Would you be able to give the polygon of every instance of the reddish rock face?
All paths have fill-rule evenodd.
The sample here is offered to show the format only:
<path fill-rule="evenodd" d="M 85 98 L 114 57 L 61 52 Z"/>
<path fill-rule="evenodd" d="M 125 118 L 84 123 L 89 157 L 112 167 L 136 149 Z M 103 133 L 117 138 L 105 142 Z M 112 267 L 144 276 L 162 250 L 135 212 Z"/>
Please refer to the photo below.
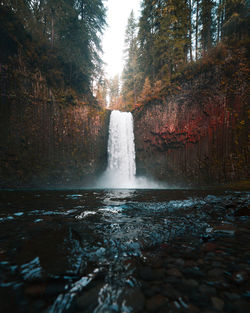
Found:
<path fill-rule="evenodd" d="M 151 175 L 159 179 L 172 183 L 197 184 L 206 184 L 230 182 L 246 178 L 247 172 L 247 145 L 246 108 L 247 104 L 246 90 L 241 89 L 241 97 L 232 94 L 228 95 L 228 90 L 221 89 L 218 77 L 213 81 L 213 74 L 209 77 L 201 77 L 188 84 L 182 86 L 182 90 L 178 95 L 166 98 L 163 102 L 151 103 L 134 111 L 137 166 L 138 174 Z"/>

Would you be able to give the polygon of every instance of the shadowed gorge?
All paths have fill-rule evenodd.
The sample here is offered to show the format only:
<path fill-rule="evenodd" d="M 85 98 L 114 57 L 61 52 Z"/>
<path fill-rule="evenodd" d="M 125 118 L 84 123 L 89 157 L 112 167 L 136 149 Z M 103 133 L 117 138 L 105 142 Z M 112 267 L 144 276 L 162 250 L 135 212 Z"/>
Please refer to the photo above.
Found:
<path fill-rule="evenodd" d="M 249 146 L 250 2 L 245 0 L 2 0 L 0 4 L 0 165 L 0 313 L 250 313 L 250 261 L 249 243 L 250 239 Z"/>

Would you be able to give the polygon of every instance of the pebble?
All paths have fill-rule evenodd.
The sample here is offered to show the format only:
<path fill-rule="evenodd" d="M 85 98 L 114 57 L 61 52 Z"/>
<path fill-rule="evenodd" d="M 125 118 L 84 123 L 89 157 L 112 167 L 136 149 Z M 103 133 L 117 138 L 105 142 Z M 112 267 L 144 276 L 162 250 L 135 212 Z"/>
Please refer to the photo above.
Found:
<path fill-rule="evenodd" d="M 172 268 L 170 269 L 169 269 L 166 271 L 167 275 L 179 277 L 182 277 L 182 275 L 180 271 L 176 268 Z"/>
<path fill-rule="evenodd" d="M 178 299 L 181 295 L 179 291 L 176 290 L 173 286 L 169 284 L 166 284 L 162 286 L 162 290 L 161 293 L 169 299 L 172 300 Z"/>
<path fill-rule="evenodd" d="M 241 296 L 235 293 L 228 292 L 224 292 L 224 296 L 229 300 L 238 300 L 240 297 Z"/>
<path fill-rule="evenodd" d="M 233 312 L 241 313 L 245 313 L 250 312 L 250 301 L 248 301 L 243 299 L 239 299 L 234 302 L 232 306 L 234 311 Z"/>
<path fill-rule="evenodd" d="M 142 310 L 143 310 L 145 303 L 145 297 L 140 289 L 141 288 L 135 288 L 132 292 L 128 293 L 125 297 L 126 305 L 130 307 L 132 307 L 133 313 L 136 313 L 141 311 Z"/>
<path fill-rule="evenodd" d="M 164 278 L 165 274 L 165 270 L 164 268 L 161 268 L 153 270 L 153 275 L 155 280 L 160 280 Z"/>
<path fill-rule="evenodd" d="M 139 268 L 139 276 L 144 280 L 154 280 L 154 278 L 153 271 L 151 267 L 145 267 L 147 266 Z"/>
<path fill-rule="evenodd" d="M 45 293 L 46 288 L 46 284 L 44 283 L 35 283 L 28 285 L 25 289 L 25 293 L 32 297 L 39 297 L 43 294 Z"/>
<path fill-rule="evenodd" d="M 233 274 L 233 280 L 238 283 L 243 283 L 246 279 L 247 281 L 247 276 L 248 276 L 247 272 L 243 271 L 240 271 Z"/>
<path fill-rule="evenodd" d="M 199 286 L 199 290 L 202 294 L 206 294 L 215 295 L 216 293 L 216 289 L 213 287 L 202 284 L 202 285 Z"/>
<path fill-rule="evenodd" d="M 207 252 L 213 251 L 216 250 L 217 246 L 215 243 L 207 242 L 209 243 L 204 243 L 201 248 L 202 251 Z"/>
<path fill-rule="evenodd" d="M 156 295 L 150 298 L 151 299 L 146 300 L 146 310 L 150 312 L 158 312 L 160 308 L 164 306 L 167 302 L 167 300 L 164 296 L 160 295 Z"/>
<path fill-rule="evenodd" d="M 77 304 L 80 309 L 88 309 L 88 311 L 93 310 L 98 304 L 98 296 L 99 292 L 103 285 L 104 284 L 98 284 L 98 285 L 94 287 L 89 290 L 85 291 L 82 295 L 77 298 Z"/>
<path fill-rule="evenodd" d="M 223 270 L 219 268 L 214 268 L 216 269 L 213 269 L 207 272 L 207 275 L 210 276 L 214 277 L 218 277 L 222 276 L 224 272 Z"/>
<path fill-rule="evenodd" d="M 220 311 L 221 310 L 223 309 L 224 305 L 224 301 L 222 299 L 215 297 L 211 297 L 211 300 L 215 308 Z"/>
<path fill-rule="evenodd" d="M 195 287 L 199 286 L 199 284 L 196 280 L 192 279 L 184 279 L 183 282 L 184 284 L 191 287 Z"/>

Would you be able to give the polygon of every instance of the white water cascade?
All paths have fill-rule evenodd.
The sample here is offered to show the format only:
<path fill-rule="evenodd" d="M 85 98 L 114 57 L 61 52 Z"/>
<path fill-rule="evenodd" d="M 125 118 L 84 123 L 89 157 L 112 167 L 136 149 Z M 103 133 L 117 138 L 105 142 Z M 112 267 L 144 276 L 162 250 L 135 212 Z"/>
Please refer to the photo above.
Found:
<path fill-rule="evenodd" d="M 115 110 L 111 112 L 109 129 L 108 150 L 108 166 L 107 171 L 111 173 L 114 179 L 115 186 L 126 187 L 133 185 L 135 177 L 136 172 L 135 153 L 134 134 L 133 129 L 133 115 L 129 112 L 122 112 Z"/>
<path fill-rule="evenodd" d="M 116 110 L 112 110 L 110 118 L 108 146 L 108 162 L 107 169 L 97 183 L 97 188 L 125 188 L 130 189 L 145 188 L 154 189 L 164 187 L 144 177 L 136 177 L 135 147 L 133 125 L 133 115 L 129 112 L 123 112 Z"/>

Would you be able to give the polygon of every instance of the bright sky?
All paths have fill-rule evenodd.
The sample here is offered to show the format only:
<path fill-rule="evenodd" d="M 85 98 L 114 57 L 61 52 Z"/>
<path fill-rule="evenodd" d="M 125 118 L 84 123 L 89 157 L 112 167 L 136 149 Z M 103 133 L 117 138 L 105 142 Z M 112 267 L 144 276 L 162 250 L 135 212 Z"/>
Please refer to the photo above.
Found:
<path fill-rule="evenodd" d="M 107 27 L 103 37 L 103 61 L 107 64 L 105 68 L 108 79 L 109 78 L 122 73 L 123 65 L 123 55 L 124 45 L 125 31 L 130 13 L 133 8 L 134 14 L 137 19 L 140 11 L 140 4 L 141 0 L 107 0 L 106 3 L 108 9 L 107 12 Z"/>

